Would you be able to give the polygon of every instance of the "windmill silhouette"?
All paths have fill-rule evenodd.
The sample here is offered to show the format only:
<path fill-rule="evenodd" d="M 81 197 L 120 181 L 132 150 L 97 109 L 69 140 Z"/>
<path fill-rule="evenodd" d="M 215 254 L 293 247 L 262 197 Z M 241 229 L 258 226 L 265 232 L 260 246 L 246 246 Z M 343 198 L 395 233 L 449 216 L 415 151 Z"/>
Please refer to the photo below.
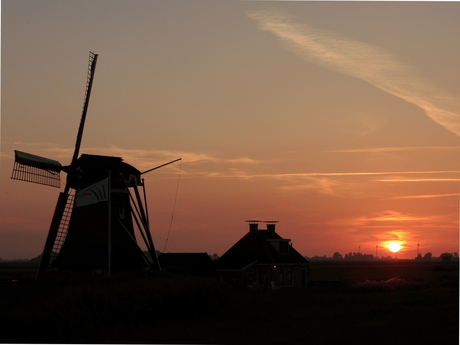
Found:
<path fill-rule="evenodd" d="M 147 267 L 160 269 L 159 263 L 150 231 L 144 180 L 141 175 L 180 160 L 180 158 L 143 172 L 126 163 L 119 157 L 83 154 L 79 157 L 81 142 L 95 71 L 98 55 L 90 51 L 89 58 L 87 81 L 82 115 L 77 135 L 75 149 L 69 166 L 64 166 L 58 161 L 15 150 L 15 159 L 11 179 L 18 180 L 60 188 L 60 171 L 68 173 L 65 186 L 58 198 L 37 273 L 37 279 L 47 271 L 55 269 L 66 269 L 109 274 L 113 271 L 127 270 Z M 136 240 L 134 229 L 135 223 L 150 255 L 145 255 Z M 142 195 L 138 187 L 142 187 Z"/>

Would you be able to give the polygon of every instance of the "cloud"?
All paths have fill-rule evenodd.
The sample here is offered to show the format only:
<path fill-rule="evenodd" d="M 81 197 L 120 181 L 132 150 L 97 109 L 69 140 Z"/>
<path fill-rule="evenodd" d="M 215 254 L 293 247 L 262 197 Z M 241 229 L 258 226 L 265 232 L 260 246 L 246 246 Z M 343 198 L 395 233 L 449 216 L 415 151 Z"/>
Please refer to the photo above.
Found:
<path fill-rule="evenodd" d="M 373 148 L 351 149 L 346 149 L 326 151 L 326 152 L 337 153 L 368 153 L 391 152 L 401 152 L 424 151 L 460 151 L 460 146 L 432 146 L 430 147 L 381 147 Z"/>
<path fill-rule="evenodd" d="M 404 199 L 427 199 L 432 198 L 451 197 L 458 197 L 459 195 L 459 193 L 449 193 L 451 194 L 447 194 L 427 195 L 414 195 L 404 196 L 400 196 L 388 198 L 385 199 L 395 200 Z"/>
<path fill-rule="evenodd" d="M 421 108 L 434 121 L 460 137 L 460 120 L 458 99 L 444 92 L 433 87 L 419 77 L 412 68 L 381 48 L 344 37 L 328 31 L 316 29 L 304 24 L 295 23 L 290 16 L 278 12 L 256 11 L 247 13 L 248 17 L 258 22 L 259 29 L 270 32 L 280 38 L 286 45 L 291 50 L 312 62 L 353 77 L 359 78 L 388 93 L 400 98 Z"/>
<path fill-rule="evenodd" d="M 337 189 L 341 184 L 341 182 L 334 178 L 324 177 L 308 177 L 308 183 L 298 184 L 286 186 L 280 186 L 280 190 L 292 191 L 307 190 L 316 190 L 321 193 L 330 195 L 339 196 L 337 193 Z"/>
<path fill-rule="evenodd" d="M 395 178 L 393 179 L 383 179 L 373 180 L 376 182 L 455 182 L 460 181 L 460 178 Z"/>
<path fill-rule="evenodd" d="M 381 212 L 376 213 L 375 217 L 362 217 L 358 220 L 361 222 L 365 222 L 366 223 L 372 221 L 379 222 L 396 221 L 400 222 L 401 221 L 425 221 L 431 219 L 431 217 L 419 217 L 408 214 L 390 210 L 386 210 Z"/>
<path fill-rule="evenodd" d="M 451 214 L 422 216 L 391 210 L 385 210 L 378 212 L 374 212 L 371 216 L 363 215 L 355 217 L 329 220 L 328 224 L 333 227 L 338 228 L 346 227 L 357 231 L 365 231 L 367 229 L 397 230 L 409 226 L 411 228 L 433 227 L 433 223 L 438 227 L 451 227 L 457 223 L 456 217 Z"/>
<path fill-rule="evenodd" d="M 241 157 L 228 157 L 218 152 L 209 153 L 201 152 L 145 149 L 134 149 L 111 145 L 104 147 L 84 147 L 80 150 L 80 154 L 92 154 L 118 157 L 122 157 L 125 162 L 134 166 L 139 170 L 143 171 L 179 158 L 189 167 L 208 164 L 214 164 L 221 165 L 225 169 L 220 169 L 218 173 L 209 172 L 209 166 L 205 170 L 207 175 L 211 176 L 217 174 L 221 174 L 222 171 L 231 170 L 225 174 L 231 176 L 239 175 L 245 178 L 249 178 L 248 176 L 244 177 L 244 173 L 236 171 L 232 172 L 233 166 L 244 166 L 258 164 L 262 162 L 245 156 Z M 65 147 L 51 143 L 14 142 L 9 145 L 20 151 L 24 151 L 33 154 L 47 158 L 58 160 L 64 165 L 69 164 L 74 150 L 72 147 Z M 14 154 L 12 149 L 11 151 L 2 155 L 1 159 L 14 159 Z"/>

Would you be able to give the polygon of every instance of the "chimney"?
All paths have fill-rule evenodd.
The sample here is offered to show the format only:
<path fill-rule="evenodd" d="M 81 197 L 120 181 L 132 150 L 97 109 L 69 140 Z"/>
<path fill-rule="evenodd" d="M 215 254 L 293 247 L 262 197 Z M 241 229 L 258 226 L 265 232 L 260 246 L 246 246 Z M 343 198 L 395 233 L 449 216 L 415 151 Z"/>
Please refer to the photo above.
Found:
<path fill-rule="evenodd" d="M 259 220 L 248 220 L 245 222 L 249 223 L 249 230 L 250 232 L 254 232 L 258 231 L 258 223 L 262 222 Z"/>
<path fill-rule="evenodd" d="M 267 224 L 267 231 L 275 232 L 275 227 L 278 222 L 279 221 L 265 221 L 263 222 Z"/>

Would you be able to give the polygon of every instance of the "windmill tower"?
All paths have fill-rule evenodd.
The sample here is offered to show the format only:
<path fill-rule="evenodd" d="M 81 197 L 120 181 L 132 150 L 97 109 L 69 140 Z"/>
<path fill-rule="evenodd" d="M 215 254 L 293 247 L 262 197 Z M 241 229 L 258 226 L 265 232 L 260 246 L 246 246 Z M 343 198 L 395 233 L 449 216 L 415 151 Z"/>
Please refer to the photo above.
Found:
<path fill-rule="evenodd" d="M 126 163 L 119 157 L 83 154 L 78 158 L 98 55 L 90 52 L 87 81 L 82 115 L 77 135 L 75 149 L 69 166 L 63 166 L 58 161 L 18 151 L 15 151 L 15 161 L 11 178 L 17 180 L 25 181 L 60 188 L 60 171 L 68 173 L 65 186 L 58 198 L 37 273 L 37 278 L 50 269 L 66 269 L 99 273 L 147 267 L 160 268 L 150 231 L 144 182 L 141 175 L 158 168 L 172 163 L 180 159 L 165 164 L 142 173 L 134 167 Z M 150 255 L 146 256 L 137 243 L 134 224 L 140 234 Z"/>

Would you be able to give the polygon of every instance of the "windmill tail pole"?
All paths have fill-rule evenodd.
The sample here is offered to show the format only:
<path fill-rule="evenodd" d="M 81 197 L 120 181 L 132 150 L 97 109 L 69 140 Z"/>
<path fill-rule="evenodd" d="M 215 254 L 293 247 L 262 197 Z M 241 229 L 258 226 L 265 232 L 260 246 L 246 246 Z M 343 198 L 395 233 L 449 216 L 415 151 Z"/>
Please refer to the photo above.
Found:
<path fill-rule="evenodd" d="M 174 160 L 170 162 L 163 164 L 154 168 L 148 170 L 141 173 L 141 175 L 152 171 L 168 165 L 178 161 L 182 159 L 183 158 L 179 158 L 179 159 Z"/>

